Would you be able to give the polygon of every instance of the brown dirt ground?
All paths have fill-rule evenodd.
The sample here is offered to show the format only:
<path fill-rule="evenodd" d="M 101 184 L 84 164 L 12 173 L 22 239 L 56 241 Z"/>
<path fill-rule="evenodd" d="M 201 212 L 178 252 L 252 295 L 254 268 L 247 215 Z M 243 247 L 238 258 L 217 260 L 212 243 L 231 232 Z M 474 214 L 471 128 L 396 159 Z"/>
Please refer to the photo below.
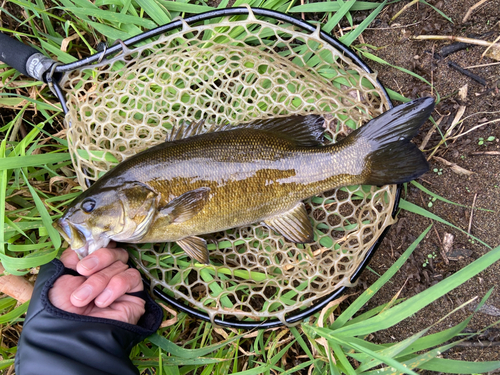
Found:
<path fill-rule="evenodd" d="M 466 105 L 465 117 L 475 115 L 463 121 L 463 132 L 482 122 L 500 118 L 500 113 L 477 113 L 500 111 L 500 65 L 469 69 L 488 81 L 485 87 L 448 66 L 450 60 L 464 67 L 496 62 L 490 58 L 480 58 L 486 47 L 470 47 L 440 60 L 433 59 L 432 51 L 437 52 L 451 41 L 415 41 L 410 37 L 423 34 L 466 36 L 474 34 L 476 38 L 485 33 L 494 32 L 485 39 L 492 41 L 500 35 L 500 0 L 489 1 L 475 12 L 466 23 L 462 23 L 463 17 L 476 0 L 430 2 L 454 20 L 453 25 L 425 4 L 413 5 L 389 26 L 389 21 L 409 0 L 388 6 L 363 35 L 365 44 L 383 48 L 374 53 L 391 64 L 403 67 L 422 76 L 434 84 L 434 92 L 430 92 L 428 85 L 391 67 L 369 62 L 384 85 L 410 98 L 440 94 L 442 99 L 435 112 L 435 120 L 443 116 L 440 126 L 443 133 L 448 129 L 460 105 Z M 448 167 L 431 158 L 431 171 L 422 176 L 418 181 L 430 190 L 456 203 L 472 206 L 476 195 L 475 207 L 486 208 L 496 212 L 473 210 L 471 233 L 493 247 L 500 245 L 500 220 L 499 216 L 500 198 L 500 123 L 496 122 L 482 127 L 440 148 L 436 155 L 473 172 L 470 176 L 456 174 Z M 401 289 L 400 297 L 406 298 L 414 295 L 461 269 L 487 252 L 488 248 L 469 240 L 465 234 L 439 223 L 433 223 L 434 227 L 399 272 L 364 308 L 368 309 L 389 301 Z M 371 338 L 375 342 L 393 342 L 402 340 L 427 327 L 461 304 L 476 296 L 482 298 L 490 288 L 497 287 L 500 273 L 500 264 L 497 263 L 410 318 L 387 330 L 378 333 Z M 370 267 L 379 274 L 383 274 L 432 221 L 432 220 L 401 210 L 398 223 L 393 227 L 370 263 Z M 444 354 L 442 357 L 472 361 L 487 361 L 500 360 L 500 328 L 488 329 L 480 338 L 476 337 Z M 413 186 L 408 189 L 407 200 L 425 208 L 460 228 L 467 230 L 472 210 L 437 201 L 428 209 L 429 197 Z M 472 332 L 478 331 L 500 319 L 500 291 L 496 288 L 487 302 L 490 307 L 476 314 L 468 328 Z M 472 308 L 465 308 L 435 327 L 434 331 L 446 329 L 460 322 L 471 313 Z M 452 250 L 454 260 L 446 261 L 441 252 L 444 233 L 455 235 Z M 364 271 L 357 288 L 360 292 L 378 278 L 371 271 Z M 458 98 L 457 90 L 468 84 L 468 94 L 464 102 Z M 427 145 L 427 150 L 438 144 L 441 136 L 434 134 Z M 432 126 L 428 121 L 417 141 L 418 145 Z M 487 138 L 494 135 L 495 140 L 479 146 L 479 138 Z M 478 155 L 474 152 L 497 151 L 497 155 Z M 436 254 L 435 258 L 427 257 Z"/>

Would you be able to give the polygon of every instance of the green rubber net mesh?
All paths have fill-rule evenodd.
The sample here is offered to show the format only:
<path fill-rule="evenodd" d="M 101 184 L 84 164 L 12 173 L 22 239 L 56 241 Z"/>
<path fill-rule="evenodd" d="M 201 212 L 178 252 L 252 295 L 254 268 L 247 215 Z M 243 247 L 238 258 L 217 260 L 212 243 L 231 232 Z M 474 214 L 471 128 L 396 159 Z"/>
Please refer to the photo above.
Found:
<path fill-rule="evenodd" d="M 325 116 L 325 143 L 334 142 L 389 108 L 374 75 L 367 73 L 339 51 L 321 39 L 319 33 L 307 33 L 292 25 L 277 25 L 257 18 L 251 14 L 246 16 L 220 18 L 211 22 L 188 25 L 148 41 L 100 63 L 74 71 L 65 78 L 63 87 L 67 93 L 68 142 L 80 185 L 85 186 L 85 180 L 94 181 L 119 162 L 136 153 L 163 141 L 174 126 L 204 119 L 207 127 L 224 123 L 237 124 L 259 118 L 315 113 Z M 339 287 L 349 286 L 351 277 L 384 229 L 394 221 L 391 216 L 397 187 L 391 187 L 353 186 L 330 191 L 305 201 L 314 228 L 315 243 L 304 245 L 289 243 L 281 236 L 257 224 L 204 236 L 209 244 L 211 265 L 202 265 L 192 260 L 174 243 L 133 246 L 130 250 L 140 270 L 148 276 L 154 286 L 194 308 L 215 317 L 258 321 L 275 316 L 284 322 L 290 313 L 310 306 Z"/>

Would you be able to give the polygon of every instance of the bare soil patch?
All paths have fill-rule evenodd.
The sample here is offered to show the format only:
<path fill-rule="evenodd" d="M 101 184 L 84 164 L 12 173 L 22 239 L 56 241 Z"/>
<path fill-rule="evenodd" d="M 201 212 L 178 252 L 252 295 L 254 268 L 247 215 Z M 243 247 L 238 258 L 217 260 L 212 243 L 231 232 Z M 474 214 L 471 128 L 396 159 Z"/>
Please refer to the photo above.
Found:
<path fill-rule="evenodd" d="M 450 41 L 412 41 L 413 36 L 424 34 L 467 36 L 493 41 L 500 33 L 500 1 L 489 1 L 475 11 L 465 24 L 461 20 L 476 0 L 461 1 L 434 1 L 430 2 L 452 19 L 453 24 L 424 4 L 413 5 L 391 24 L 390 20 L 408 1 L 390 5 L 384 11 L 363 35 L 364 43 L 381 48 L 373 53 L 393 65 L 403 67 L 420 75 L 433 84 L 436 91 L 430 90 L 428 85 L 394 68 L 370 62 L 384 85 L 410 98 L 440 94 L 442 99 L 434 114 L 436 120 L 443 116 L 439 129 L 444 133 L 451 124 L 460 106 L 466 106 L 462 132 L 466 131 L 483 122 L 500 118 L 500 64 L 469 69 L 486 80 L 486 86 L 449 67 L 449 61 L 466 67 L 496 62 L 492 59 L 480 57 L 486 47 L 469 47 L 439 60 L 433 57 Z M 428 195 L 409 185 L 407 200 L 427 209 L 458 227 L 467 231 L 472 213 L 471 233 L 493 247 L 500 245 L 500 123 L 496 122 L 479 128 L 440 148 L 435 155 L 473 172 L 470 176 L 456 174 L 450 168 L 435 159 L 430 160 L 431 170 L 419 179 L 420 183 L 437 194 L 459 204 L 472 206 L 475 198 L 475 208 L 487 208 L 494 212 L 455 206 L 439 201 L 431 202 Z M 366 309 L 388 302 L 402 288 L 401 298 L 410 297 L 461 269 L 488 251 L 485 247 L 472 240 L 461 232 L 439 223 L 433 223 L 434 227 L 397 275 L 370 302 Z M 498 287 L 500 264 L 495 263 L 485 271 L 412 317 L 372 338 L 376 342 L 392 342 L 399 341 L 427 327 L 461 304 L 478 295 L 478 300 L 437 326 L 436 330 L 446 329 L 462 321 L 491 287 Z M 370 267 L 379 274 L 384 273 L 404 251 L 432 221 L 402 210 L 397 224 L 393 227 L 370 263 Z M 491 361 L 500 359 L 500 331 L 498 327 L 489 329 L 482 335 L 444 354 L 442 357 L 472 361 Z M 487 302 L 488 307 L 476 314 L 469 327 L 470 332 L 480 330 L 500 319 L 500 292 L 496 288 Z M 360 278 L 359 291 L 374 282 L 378 276 L 366 270 Z M 454 237 L 452 249 L 446 258 L 442 254 L 444 233 L 451 233 Z M 416 141 L 419 145 L 433 124 L 428 121 Z M 442 137 L 435 131 L 426 148 L 434 147 Z M 468 93 L 465 100 L 460 100 L 458 90 L 468 84 Z M 489 137 L 494 137 L 493 141 L 484 141 Z"/>

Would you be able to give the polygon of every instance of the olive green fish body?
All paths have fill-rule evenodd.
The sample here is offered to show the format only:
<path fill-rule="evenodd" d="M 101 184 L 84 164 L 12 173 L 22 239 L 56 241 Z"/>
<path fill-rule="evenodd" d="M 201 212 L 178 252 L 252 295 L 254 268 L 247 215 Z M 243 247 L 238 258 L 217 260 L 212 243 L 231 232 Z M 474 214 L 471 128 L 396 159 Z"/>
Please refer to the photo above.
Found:
<path fill-rule="evenodd" d="M 202 262 L 209 262 L 205 241 L 196 235 L 216 232 L 261 221 L 293 242 L 312 242 L 314 232 L 301 200 L 337 187 L 358 184 L 371 184 L 380 185 L 405 182 L 417 177 L 429 168 L 422 153 L 410 141 L 433 109 L 433 99 L 425 98 L 395 108 L 374 119 L 336 144 L 325 146 L 321 144 L 323 120 L 318 115 L 261 120 L 235 128 L 226 127 L 218 131 L 201 134 L 192 129 L 187 138 L 171 140 L 135 155 L 121 163 L 102 177 L 76 200 L 56 226 L 73 248 L 79 248 L 82 256 L 106 245 L 111 240 L 134 243 L 161 242 L 175 241 L 191 256 Z"/>
<path fill-rule="evenodd" d="M 267 131 L 248 129 L 239 129 L 230 131 L 199 135 L 173 144 L 163 144 L 126 161 L 116 168 L 116 175 L 109 176 L 110 184 L 117 176 L 126 181 L 140 181 L 162 196 L 158 206 L 164 206 L 173 199 L 189 191 L 204 187 L 210 188 L 210 195 L 202 210 L 188 221 L 169 224 L 169 218 L 159 217 L 152 224 L 150 229 L 139 242 L 174 241 L 188 236 L 214 232 L 257 222 L 290 210 L 300 201 L 313 195 L 341 186 L 363 183 L 365 164 L 362 158 L 352 158 L 357 154 L 370 152 L 367 144 L 363 149 L 360 144 L 339 146 L 299 147 L 290 140 L 273 134 Z"/>

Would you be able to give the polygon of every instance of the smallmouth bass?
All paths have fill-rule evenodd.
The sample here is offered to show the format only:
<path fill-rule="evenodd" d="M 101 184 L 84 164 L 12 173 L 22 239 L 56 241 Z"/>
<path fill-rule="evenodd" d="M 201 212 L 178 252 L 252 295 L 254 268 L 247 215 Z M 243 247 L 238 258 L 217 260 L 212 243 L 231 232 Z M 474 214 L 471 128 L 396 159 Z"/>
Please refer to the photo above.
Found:
<path fill-rule="evenodd" d="M 298 243 L 313 242 L 313 229 L 302 200 L 338 187 L 358 184 L 381 185 L 402 183 L 417 178 L 428 170 L 429 166 L 422 152 L 411 141 L 433 110 L 435 101 L 431 98 L 421 98 L 394 108 L 367 123 L 339 142 L 325 146 L 320 143 L 324 132 L 322 116 L 313 115 L 257 120 L 237 127 L 226 126 L 214 131 L 199 134 L 202 128 L 201 123 L 193 124 L 182 133 L 172 133 L 167 141 L 137 154 L 122 162 L 103 176 L 73 202 L 66 212 L 54 225 L 74 250 L 82 258 L 112 241 L 134 243 L 177 242 L 188 255 L 202 263 L 209 263 L 209 256 L 205 240 L 197 236 L 260 222 L 284 236 L 287 240 Z"/>

